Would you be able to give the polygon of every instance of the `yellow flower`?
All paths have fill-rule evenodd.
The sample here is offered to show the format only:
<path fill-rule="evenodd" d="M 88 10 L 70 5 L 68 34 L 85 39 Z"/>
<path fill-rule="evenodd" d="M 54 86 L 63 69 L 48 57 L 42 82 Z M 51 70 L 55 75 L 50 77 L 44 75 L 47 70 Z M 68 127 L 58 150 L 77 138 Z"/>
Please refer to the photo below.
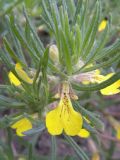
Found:
<path fill-rule="evenodd" d="M 117 81 L 107 87 L 104 88 L 100 90 L 101 94 L 106 95 L 113 95 L 119 93 L 120 91 L 118 88 L 120 87 L 120 80 L 117 80 Z M 114 75 L 114 73 L 110 73 L 105 76 L 101 75 L 98 74 L 94 76 L 94 78 L 95 82 L 100 83 L 107 80 Z"/>
<path fill-rule="evenodd" d="M 52 135 L 60 135 L 63 131 L 68 135 L 73 136 L 78 135 L 82 127 L 83 121 L 81 114 L 77 112 L 74 110 L 70 99 L 69 92 L 69 85 L 66 83 L 63 84 L 63 85 L 61 97 L 60 101 L 57 107 L 53 110 L 49 112 L 46 116 L 46 126 L 48 130 L 48 132 Z"/>
<path fill-rule="evenodd" d="M 101 75 L 99 70 L 94 70 L 96 71 L 88 72 L 88 78 L 86 75 L 86 80 L 82 81 L 83 84 L 96 83 L 100 83 L 107 80 L 114 75 L 114 73 L 110 73 L 104 76 L 105 75 Z M 106 95 L 113 95 L 119 93 L 120 93 L 120 88 L 119 90 L 120 84 L 120 80 L 117 80 L 117 81 L 107 87 L 104 88 L 100 90 L 101 94 Z"/>
<path fill-rule="evenodd" d="M 16 129 L 16 134 L 19 136 L 26 136 L 22 133 L 31 129 L 32 129 L 32 125 L 29 119 L 25 118 L 23 118 L 13 124 L 12 126 L 11 124 L 11 128 Z"/>
<path fill-rule="evenodd" d="M 99 25 L 98 30 L 100 32 L 104 30 L 106 28 L 108 19 L 107 18 L 106 16 Z"/>
<path fill-rule="evenodd" d="M 32 84 L 33 82 L 33 80 L 32 79 L 28 77 L 27 73 L 23 70 L 21 65 L 18 63 L 15 65 L 15 70 L 18 75 L 21 79 L 27 83 Z M 14 73 L 10 71 L 8 75 L 9 79 L 12 85 L 13 84 L 16 86 L 20 86 L 21 84 L 21 83 L 18 78 L 14 75 Z"/>
<path fill-rule="evenodd" d="M 13 84 L 16 86 L 20 86 L 21 84 L 21 83 L 17 77 L 10 71 L 8 75 L 9 79 L 12 85 Z"/>
<path fill-rule="evenodd" d="M 105 88 L 100 90 L 101 94 L 106 95 L 112 95 L 116 94 L 120 92 L 120 89 L 118 89 L 120 86 L 120 80 L 118 80 L 109 86 Z M 100 82 L 102 82 L 108 79 L 112 76 L 114 75 L 114 73 L 111 73 L 107 74 L 105 77 L 104 75 Z"/>

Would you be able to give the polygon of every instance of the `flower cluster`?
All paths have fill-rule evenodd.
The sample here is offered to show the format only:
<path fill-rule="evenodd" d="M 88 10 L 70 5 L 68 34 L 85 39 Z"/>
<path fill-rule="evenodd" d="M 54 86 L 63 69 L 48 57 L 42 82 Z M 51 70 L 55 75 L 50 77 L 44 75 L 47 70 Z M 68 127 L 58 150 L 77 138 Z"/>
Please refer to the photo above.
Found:
<path fill-rule="evenodd" d="M 77 96 L 70 93 L 70 87 L 68 82 L 66 81 L 65 80 L 62 84 L 62 88 L 60 93 L 59 95 L 60 101 L 56 107 L 56 108 L 46 114 L 46 126 L 48 130 L 48 132 L 52 135 L 61 135 L 64 131 L 67 135 L 74 136 L 78 135 L 78 136 L 86 138 L 90 136 L 90 132 L 83 128 L 83 119 L 87 122 L 89 123 L 88 120 L 75 110 L 73 106 L 72 105 L 71 99 L 75 100 Z M 108 79 L 114 75 L 116 73 L 109 73 L 106 75 L 102 75 L 100 71 L 101 70 L 96 69 L 96 70 L 84 73 L 81 73 L 76 75 L 72 75 L 71 78 L 72 80 L 82 84 L 87 85 L 91 83 L 100 83 L 107 80 Z M 8 75 L 11 83 L 12 84 L 17 87 L 21 87 L 22 89 L 22 81 L 26 83 L 31 84 L 33 83 L 33 79 L 29 77 L 27 73 L 25 72 L 20 63 L 16 63 L 15 68 L 15 75 L 11 70 Z M 11 125 L 11 128 L 16 129 L 16 132 L 18 136 L 24 136 L 24 132 L 33 128 L 32 124 L 28 118 L 23 118 Z M 119 86 L 120 88 L 120 80 L 118 80 L 112 84 L 111 85 L 100 90 L 101 94 L 106 95 L 111 95 L 119 93 L 120 91 Z M 49 56 L 52 61 L 57 65 L 59 64 L 59 54 L 58 49 L 56 45 L 51 45 L 49 51 Z M 107 23 L 107 19 L 105 18 L 100 24 L 98 30 L 100 32 L 106 28 Z M 85 64 L 84 63 L 81 59 L 79 65 L 83 66 Z M 91 65 L 85 66 L 88 68 L 92 66 L 93 66 L 93 64 L 89 64 Z M 119 138 L 119 134 L 118 132 L 118 136 Z"/>

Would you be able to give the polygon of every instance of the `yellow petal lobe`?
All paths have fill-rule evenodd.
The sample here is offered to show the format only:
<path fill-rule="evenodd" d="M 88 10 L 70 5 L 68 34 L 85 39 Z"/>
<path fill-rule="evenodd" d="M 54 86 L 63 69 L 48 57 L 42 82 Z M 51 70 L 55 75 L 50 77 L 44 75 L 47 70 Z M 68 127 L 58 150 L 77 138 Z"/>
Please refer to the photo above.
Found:
<path fill-rule="evenodd" d="M 81 114 L 75 111 L 70 111 L 69 114 L 67 113 L 64 114 L 63 123 L 64 121 L 64 130 L 67 135 L 73 136 L 77 135 L 82 127 L 83 120 Z"/>
<path fill-rule="evenodd" d="M 82 138 L 88 138 L 90 136 L 90 132 L 85 129 L 81 129 L 78 135 L 79 136 Z"/>
<path fill-rule="evenodd" d="M 109 86 L 100 90 L 101 94 L 106 95 L 113 95 L 119 93 L 120 91 L 118 88 L 120 87 L 120 80 L 119 80 L 115 82 Z M 112 76 L 114 75 L 114 73 L 110 73 L 105 76 L 102 77 L 104 78 L 100 81 L 102 82 L 108 79 Z"/>
<path fill-rule="evenodd" d="M 48 132 L 52 135 L 60 135 L 62 133 L 63 129 L 63 125 L 61 119 L 61 106 L 57 106 L 59 107 L 55 107 L 57 108 L 55 109 L 54 110 L 49 112 L 46 116 L 46 126 L 48 130 Z"/>
<path fill-rule="evenodd" d="M 99 33 L 100 32 L 104 30 L 106 28 L 107 24 L 107 20 L 105 18 L 100 24 L 98 28 Z"/>
<path fill-rule="evenodd" d="M 10 71 L 8 75 L 9 79 L 11 83 L 12 84 L 16 86 L 22 85 L 21 84 L 21 83 L 17 77 Z"/>
<path fill-rule="evenodd" d="M 19 77 L 24 81 L 30 84 L 34 83 L 32 82 L 34 81 L 30 78 L 29 77 L 26 72 L 22 69 L 22 67 L 18 62 L 15 66 L 15 70 Z"/>
<path fill-rule="evenodd" d="M 100 90 L 101 94 L 104 95 L 112 95 L 120 93 L 120 90 L 119 89 L 115 89 L 114 86 L 111 86 L 107 87 L 103 89 Z"/>
<path fill-rule="evenodd" d="M 64 93 L 64 95 L 61 100 L 60 104 L 63 108 L 62 113 L 62 119 L 64 127 L 64 130 L 67 135 L 73 136 L 77 135 L 82 127 L 83 121 L 81 114 L 75 111 L 73 108 L 69 95 Z"/>
<path fill-rule="evenodd" d="M 92 158 L 91 160 L 100 160 L 100 155 L 96 152 L 97 153 L 93 153 Z"/>
<path fill-rule="evenodd" d="M 120 140 L 120 125 L 116 130 L 117 134 L 116 133 L 116 138 Z"/>
<path fill-rule="evenodd" d="M 32 129 L 32 125 L 30 121 L 26 118 L 23 118 L 13 124 L 12 126 L 11 124 L 11 128 L 16 129 L 16 134 L 19 136 L 26 136 L 22 133 L 31 129 Z"/>

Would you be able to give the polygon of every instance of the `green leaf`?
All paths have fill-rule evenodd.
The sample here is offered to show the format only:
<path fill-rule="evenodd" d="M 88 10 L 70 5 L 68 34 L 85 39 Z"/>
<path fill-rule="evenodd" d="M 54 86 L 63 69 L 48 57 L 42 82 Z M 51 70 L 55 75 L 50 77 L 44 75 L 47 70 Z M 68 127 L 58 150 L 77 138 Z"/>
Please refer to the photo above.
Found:
<path fill-rule="evenodd" d="M 28 160 L 33 160 L 33 147 L 31 143 L 29 143 L 29 144 L 28 148 L 29 146 L 28 151 Z"/>
<path fill-rule="evenodd" d="M 63 55 L 65 59 L 65 63 L 67 71 L 67 72 L 70 76 L 72 73 L 72 67 L 71 56 L 69 50 L 68 43 L 67 45 L 66 37 L 62 30 L 60 30 L 60 33 L 63 39 L 62 40 L 63 54 Z"/>
<path fill-rule="evenodd" d="M 104 123 L 101 121 L 91 112 L 82 107 L 78 102 L 75 102 L 75 105 L 79 112 L 88 119 L 90 120 L 90 121 L 96 128 L 97 129 L 101 131 L 104 131 Z"/>
<path fill-rule="evenodd" d="M 64 134 L 64 136 L 68 142 L 73 148 L 77 154 L 80 159 L 82 158 L 82 160 L 89 160 L 88 156 L 86 154 L 82 149 L 79 145 L 78 147 L 78 145 L 73 139 L 72 137 L 71 139 L 71 137 Z"/>
<path fill-rule="evenodd" d="M 90 54 L 91 50 L 91 49 L 94 45 L 95 40 L 97 31 L 98 31 L 98 27 L 100 16 L 101 10 L 100 9 L 101 7 L 99 1 L 96 2 L 98 2 L 97 5 L 96 10 L 97 10 L 95 14 L 97 15 L 94 17 L 94 23 L 92 27 L 91 36 L 90 34 L 88 45 L 85 46 L 86 49 L 85 50 L 83 54 L 83 59 L 87 59 L 85 58 Z"/>
<path fill-rule="evenodd" d="M 40 133 L 45 129 L 45 127 L 43 123 L 42 124 L 41 122 L 40 127 L 36 128 L 34 128 L 23 133 L 24 134 L 28 136 Z"/>
<path fill-rule="evenodd" d="M 9 149 L 7 153 L 6 152 L 7 156 L 8 154 L 9 160 L 13 160 L 14 159 L 14 155 L 12 145 L 12 133 L 10 128 L 8 126 L 7 131 L 7 145 L 9 146 L 8 150 Z"/>
<path fill-rule="evenodd" d="M 66 2 L 68 14 L 70 18 L 70 20 L 74 21 L 73 20 L 73 15 L 75 15 L 76 7 L 75 1 L 71 0 L 67 1 Z M 76 15 L 77 15 L 77 14 L 76 13 Z"/>
<path fill-rule="evenodd" d="M 73 17 L 73 25 L 77 23 L 76 22 L 77 18 L 80 13 L 82 6 L 83 1 L 82 3 L 82 1 L 84 0 L 78 0 L 77 3 L 77 5 L 75 13 Z M 73 11 L 72 13 L 74 13 Z"/>
<path fill-rule="evenodd" d="M 65 156 L 64 160 L 76 160 L 76 157 L 75 156 L 71 156 L 67 155 L 68 156 Z"/>
<path fill-rule="evenodd" d="M 82 35 L 84 38 L 84 33 L 85 29 L 84 31 L 84 26 L 86 18 L 88 6 L 88 0 L 85 0 L 85 5 L 82 3 L 80 15 L 81 15 L 80 18 L 80 27 L 82 31 L 83 35 Z"/>
<path fill-rule="evenodd" d="M 8 25 L 8 28 L 11 38 L 12 39 L 15 50 L 18 56 L 24 63 L 25 65 L 26 63 L 25 57 L 23 53 L 22 48 L 19 42 L 14 34 L 11 29 L 10 23 L 9 19 L 10 20 L 11 19 L 13 25 L 15 22 L 13 13 L 10 17 L 10 19 L 9 18 L 7 15 L 5 16 L 7 25 Z"/>
<path fill-rule="evenodd" d="M 1 53 L 0 51 L 0 57 L 4 63 L 8 68 L 10 71 L 13 67 L 13 64 L 12 66 L 11 61 L 9 57 L 8 55 L 7 57 L 7 54 L 5 50 L 5 49 L 1 50 L 0 49 Z"/>
<path fill-rule="evenodd" d="M 5 16 L 3 15 L 7 14 L 15 7 L 24 0 L 17 0 L 15 1 L 8 6 L 7 9 L 6 9 L 2 12 L 0 12 L 0 17 Z M 6 1 L 6 3 L 7 3 L 7 2 Z"/>
<path fill-rule="evenodd" d="M 46 19 L 47 19 L 50 25 L 52 30 L 55 31 L 55 27 L 53 21 L 49 12 L 47 8 L 46 2 L 43 0 L 42 1 L 42 5 L 44 12 L 46 16 L 45 20 Z"/>
<path fill-rule="evenodd" d="M 16 55 L 10 45 L 6 38 L 3 38 L 3 41 L 6 49 L 8 53 L 13 59 L 15 62 L 16 60 L 16 64 L 18 62 L 24 66 L 26 65 L 16 56 Z"/>
<path fill-rule="evenodd" d="M 0 146 L 0 159 L 3 160 L 9 160 L 7 156 L 7 155 L 4 154 L 4 152 Z"/>
<path fill-rule="evenodd" d="M 49 61 L 48 65 L 52 71 L 54 74 L 54 72 L 59 74 L 60 76 L 61 74 L 61 77 L 68 79 L 67 75 L 63 73 L 63 72 L 56 68 L 55 65 L 54 65 L 50 62 Z"/>
<path fill-rule="evenodd" d="M 42 61 L 42 65 L 45 72 L 46 72 L 48 64 L 48 58 L 49 52 L 49 48 L 46 48 L 46 49 L 43 56 Z"/>
<path fill-rule="evenodd" d="M 102 35 L 101 39 L 97 42 L 96 41 L 97 45 L 96 43 L 96 48 L 93 48 L 93 51 L 90 52 L 92 53 L 88 55 L 87 60 L 84 66 L 80 68 L 79 72 L 81 70 L 89 64 L 93 62 L 94 61 L 96 56 L 100 54 L 101 53 L 99 53 L 104 46 L 108 37 L 109 25 L 110 24 L 108 24 Z"/>
<path fill-rule="evenodd" d="M 31 31 L 33 34 L 35 38 L 38 43 L 37 44 L 38 48 L 43 52 L 44 52 L 44 48 L 43 44 L 38 36 L 36 31 L 35 28 L 34 26 L 33 28 L 33 25 L 30 20 L 27 14 L 25 6 L 24 5 L 23 9 L 25 17 L 29 26 Z"/>
<path fill-rule="evenodd" d="M 109 56 L 109 57 L 114 55 L 114 54 L 120 50 L 120 40 L 116 40 L 116 42 L 112 45 L 103 49 L 98 55 L 97 53 L 97 56 L 95 58 L 96 61 L 104 58 Z"/>
<path fill-rule="evenodd" d="M 105 68 L 112 65 L 113 63 L 118 62 L 120 61 L 120 54 L 118 53 L 116 53 L 114 57 L 113 55 L 113 57 L 108 59 L 108 60 L 103 61 L 100 63 L 93 66 L 93 67 L 81 69 L 81 72 L 87 72 L 95 70 L 101 68 Z M 77 70 L 77 72 L 78 72 L 78 71 Z"/>
<path fill-rule="evenodd" d="M 14 33 L 21 44 L 21 46 L 22 44 L 24 48 L 28 50 L 31 57 L 34 61 L 35 62 L 37 63 L 39 60 L 39 58 L 31 47 L 30 47 L 25 38 L 23 35 L 23 34 L 19 29 L 16 24 L 12 24 L 12 22 L 10 19 L 10 24 L 12 32 Z"/>
<path fill-rule="evenodd" d="M 76 56 L 78 62 L 79 56 L 79 55 L 81 48 L 82 36 L 80 28 L 78 24 L 76 24 L 75 29 L 76 33 L 75 42 L 75 50 L 74 48 Z"/>
<path fill-rule="evenodd" d="M 92 31 L 96 22 L 96 20 L 98 16 L 98 2 L 96 5 L 95 11 L 90 24 L 87 30 L 83 41 L 80 55 L 83 56 L 83 52 L 85 48 L 88 44 Z"/>

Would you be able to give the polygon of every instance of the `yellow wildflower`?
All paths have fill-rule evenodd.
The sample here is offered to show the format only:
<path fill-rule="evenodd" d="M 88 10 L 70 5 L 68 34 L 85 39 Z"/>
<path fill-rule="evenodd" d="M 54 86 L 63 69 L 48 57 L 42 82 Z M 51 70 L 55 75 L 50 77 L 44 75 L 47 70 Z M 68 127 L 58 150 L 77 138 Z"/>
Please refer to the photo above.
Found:
<path fill-rule="evenodd" d="M 120 92 L 120 89 L 118 89 L 120 86 L 120 80 L 119 80 L 115 82 L 109 86 L 105 88 L 100 90 L 101 94 L 106 95 L 112 95 L 116 94 Z M 102 82 L 108 79 L 114 75 L 114 73 L 111 73 L 107 74 L 107 75 L 102 77 L 100 81 L 101 82 Z"/>
<path fill-rule="evenodd" d="M 63 85 L 61 97 L 60 101 L 57 107 L 53 110 L 49 112 L 46 116 L 46 126 L 48 130 L 48 132 L 52 135 L 58 135 L 62 133 L 63 131 L 68 135 L 73 136 L 78 135 L 82 127 L 83 121 L 81 114 L 75 111 L 73 108 L 70 98 L 69 91 L 69 87 L 68 83 L 64 83 Z"/>
<path fill-rule="evenodd" d="M 96 83 L 100 83 L 107 80 L 114 75 L 114 73 L 110 73 L 104 76 L 105 75 L 101 75 L 99 70 L 94 70 L 96 71 L 88 72 L 88 78 L 86 75 L 86 80 L 83 80 L 82 82 L 83 84 Z M 104 88 L 100 90 L 101 94 L 106 95 L 113 95 L 119 93 L 120 91 L 119 86 L 120 88 L 120 80 L 117 80 L 117 81 L 107 87 Z"/>
<path fill-rule="evenodd" d="M 107 87 L 104 88 L 100 90 L 101 94 L 106 95 L 113 95 L 119 93 L 120 91 L 118 88 L 120 87 L 120 80 L 117 81 Z M 105 76 L 101 75 L 98 74 L 93 76 L 94 81 L 98 83 L 100 83 L 107 80 L 114 75 L 114 73 L 110 73 Z"/>
<path fill-rule="evenodd" d="M 12 125 L 11 124 L 11 128 L 15 129 L 16 130 L 16 134 L 19 136 L 26 136 L 22 133 L 31 129 L 32 129 L 32 125 L 29 119 L 25 118 L 23 118 L 19 120 Z"/>
<path fill-rule="evenodd" d="M 104 30 L 106 28 L 108 19 L 106 16 L 99 25 L 98 30 L 100 32 Z"/>

